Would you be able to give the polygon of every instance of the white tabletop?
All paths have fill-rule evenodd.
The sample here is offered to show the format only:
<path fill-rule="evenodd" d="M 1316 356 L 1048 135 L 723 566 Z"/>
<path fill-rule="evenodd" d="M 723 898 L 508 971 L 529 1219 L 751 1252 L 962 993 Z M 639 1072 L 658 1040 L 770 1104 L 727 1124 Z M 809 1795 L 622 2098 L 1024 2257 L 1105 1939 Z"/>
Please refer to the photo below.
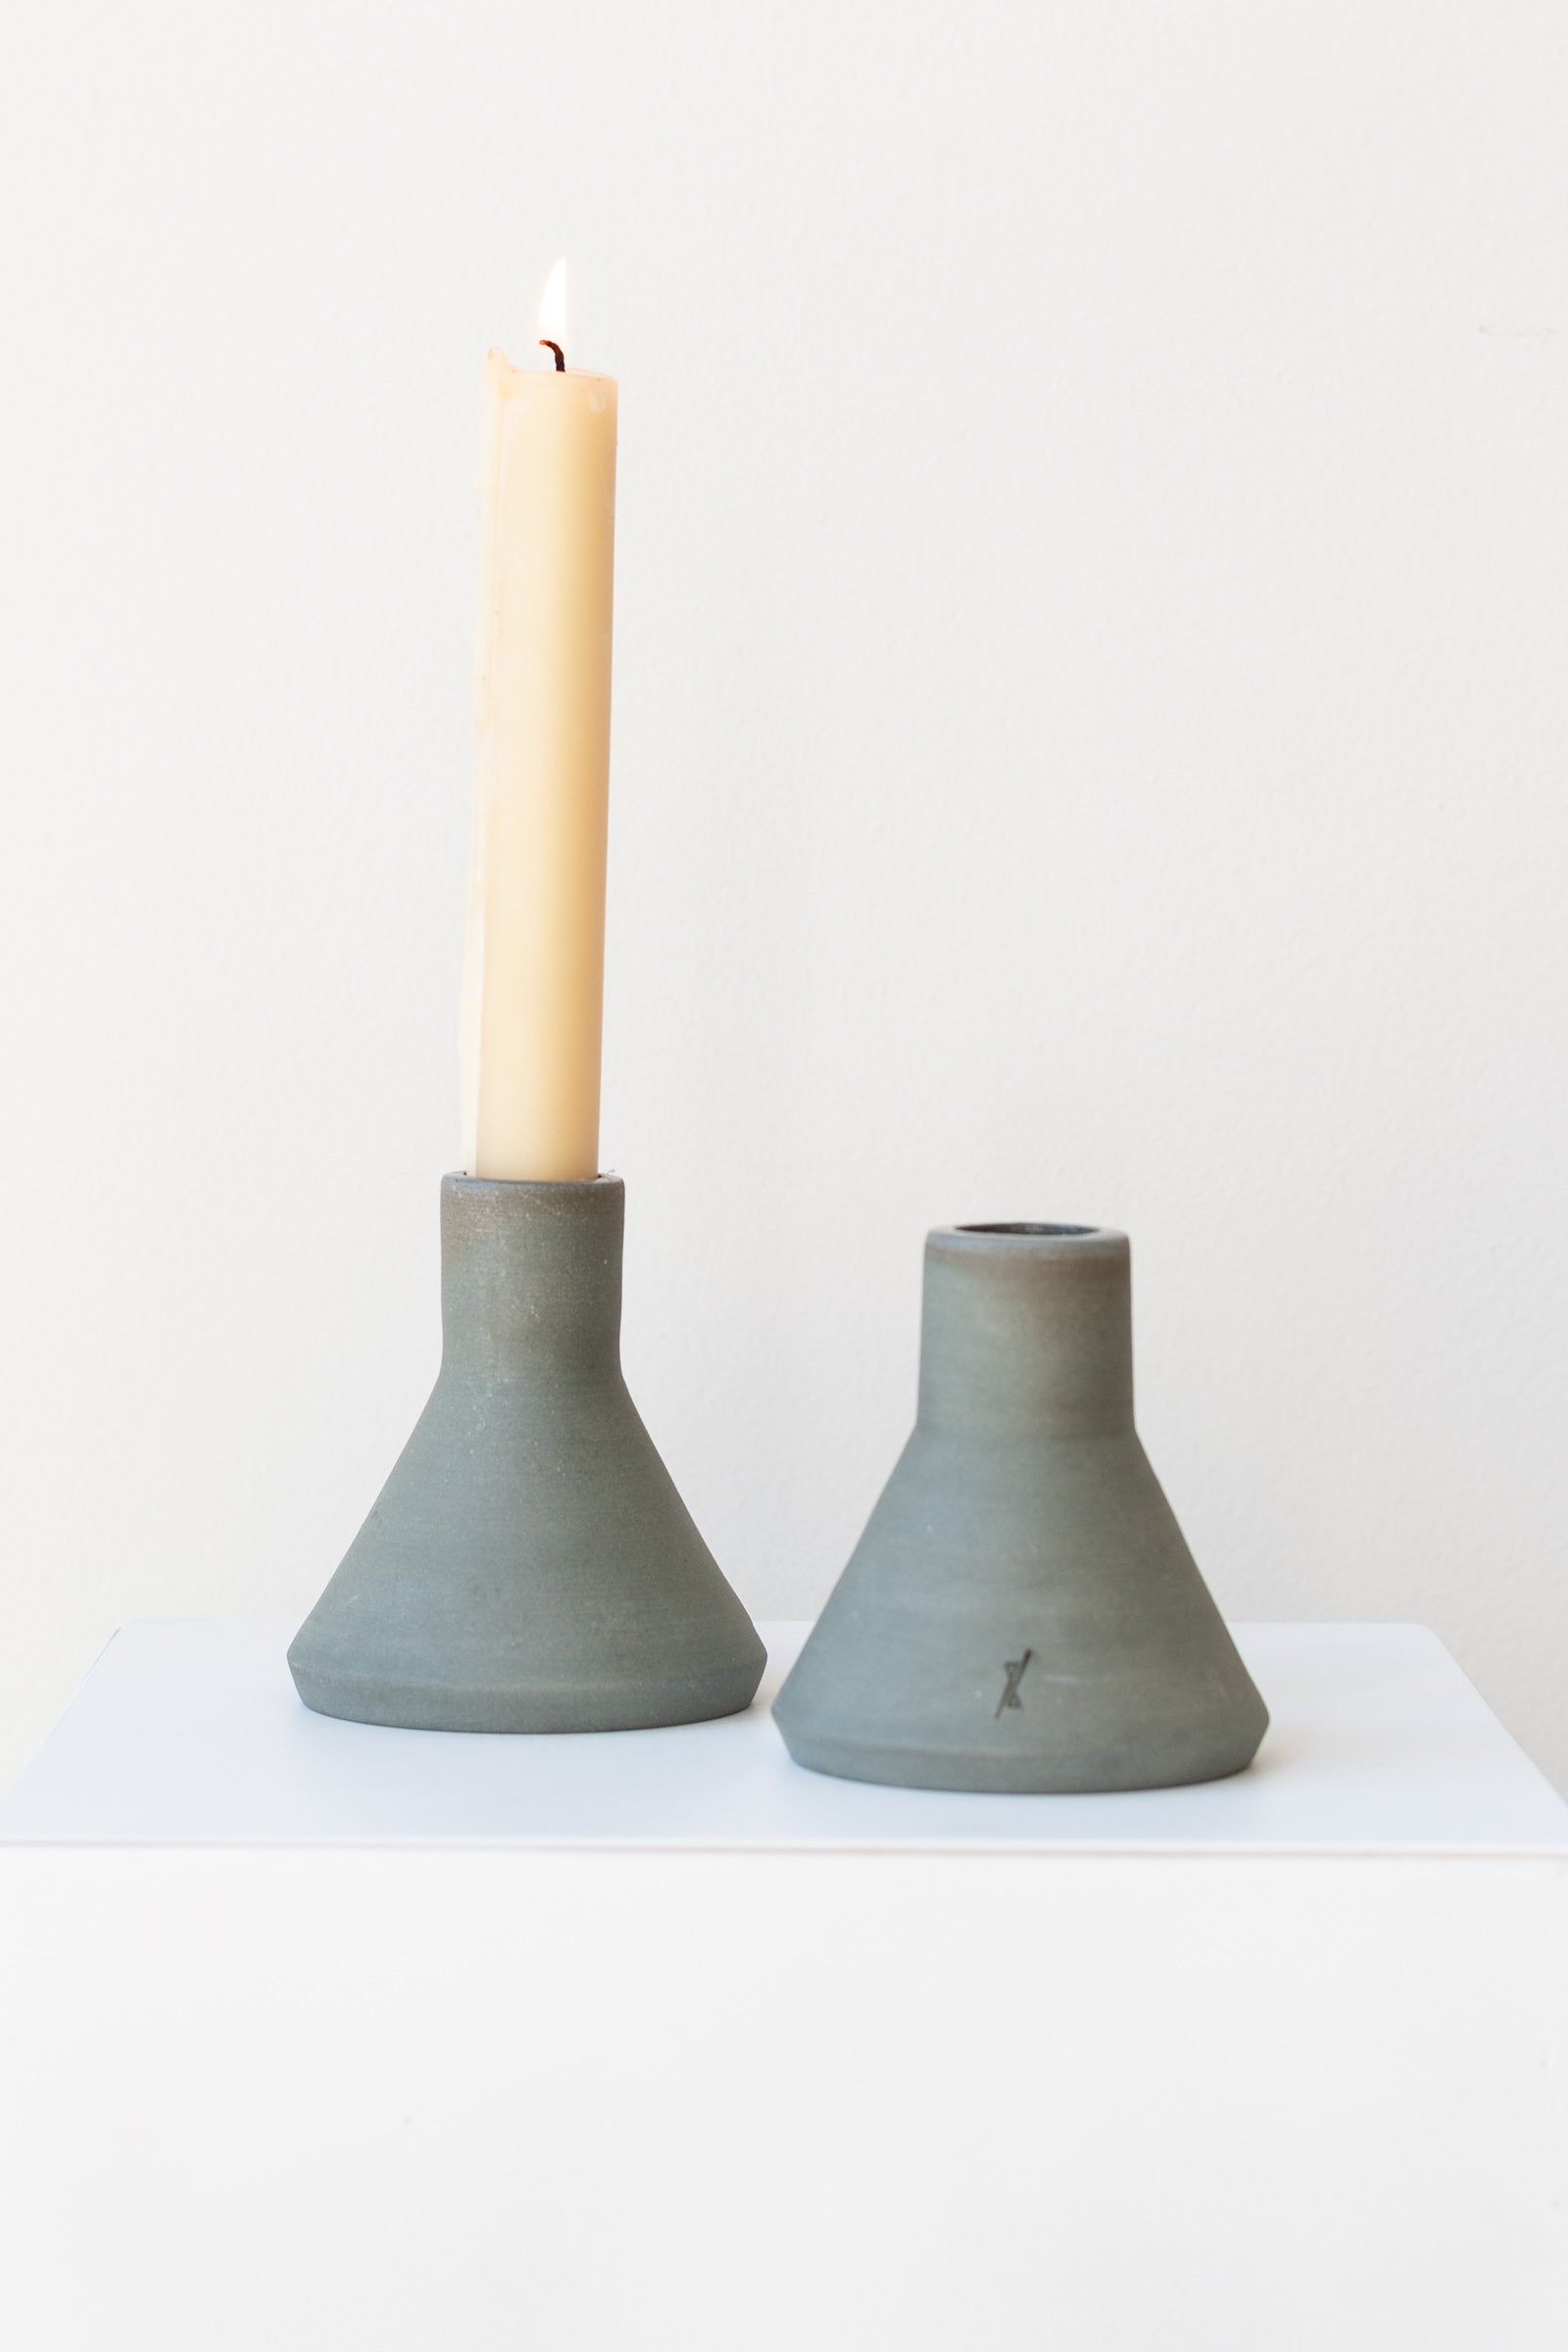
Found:
<path fill-rule="evenodd" d="M 1235 1628 L 1239 1645 L 1271 1709 L 1272 1724 L 1255 1766 L 1242 1777 L 1191 1788 L 1084 1796 L 995 1796 L 905 1790 L 828 1779 L 792 1764 L 766 1706 L 808 1630 L 802 1623 L 762 1626 L 771 1660 L 758 1704 L 739 1718 L 656 1732 L 527 1738 L 411 1732 L 354 1725 L 311 1714 L 297 1699 L 284 1659 L 293 1625 L 273 1620 L 146 1620 L 127 1625 L 108 1646 L 65 1716 L 0 1808 L 0 1840 L 127 1843 L 467 1843 L 584 1847 L 1247 1852 L 1568 1852 L 1568 1808 L 1505 1732 L 1433 1634 L 1414 1626 L 1263 1625 Z"/>

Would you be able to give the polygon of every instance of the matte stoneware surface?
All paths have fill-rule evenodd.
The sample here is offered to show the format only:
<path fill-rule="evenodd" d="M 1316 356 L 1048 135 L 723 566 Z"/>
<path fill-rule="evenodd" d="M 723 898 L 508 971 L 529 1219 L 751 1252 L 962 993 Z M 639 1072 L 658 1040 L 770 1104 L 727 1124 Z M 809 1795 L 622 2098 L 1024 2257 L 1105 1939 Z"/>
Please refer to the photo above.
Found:
<path fill-rule="evenodd" d="M 372 1723 L 449 1731 L 530 1733 L 633 1729 L 709 1719 L 748 1706 L 765 1664 L 763 1645 L 686 1510 L 628 1395 L 618 1361 L 624 1189 L 618 1178 L 533 1184 L 452 1176 L 441 1188 L 443 1361 L 431 1397 L 365 1525 L 288 1651 L 299 1695 L 318 1712 Z"/>
<path fill-rule="evenodd" d="M 1018 1224 L 936 1230 L 927 1239 L 916 1426 L 854 1553 L 774 1706 L 775 1718 L 795 1760 L 820 1772 L 914 1787 L 1018 1792 L 1111 1790 L 1196 1783 L 1241 1771 L 1256 1753 L 1268 1717 L 1197 1567 L 1134 1430 L 1129 1242 L 1108 1229 Z"/>

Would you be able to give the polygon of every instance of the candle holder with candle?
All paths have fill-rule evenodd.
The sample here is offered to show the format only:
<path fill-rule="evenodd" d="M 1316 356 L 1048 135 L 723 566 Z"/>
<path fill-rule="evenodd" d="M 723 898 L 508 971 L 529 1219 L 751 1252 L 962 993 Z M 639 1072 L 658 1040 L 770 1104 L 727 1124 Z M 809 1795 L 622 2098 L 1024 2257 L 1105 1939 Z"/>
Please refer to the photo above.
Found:
<path fill-rule="evenodd" d="M 370 1723 L 448 1731 L 536 1733 L 646 1728 L 724 1716 L 751 1703 L 766 1658 L 760 1640 L 695 1527 L 627 1393 L 618 1358 L 624 1186 L 611 1175 L 582 1182 L 507 1182 L 449 1175 L 441 1187 L 443 1358 L 435 1389 L 373 1509 L 288 1653 L 299 1695 L 317 1712 Z"/>
<path fill-rule="evenodd" d="M 441 1193 L 443 1360 L 434 1390 L 375 1506 L 288 1653 L 301 1698 L 321 1713 L 411 1728 L 515 1733 L 631 1729 L 707 1719 L 748 1706 L 766 1661 L 760 1642 L 691 1520 L 629 1397 L 618 1362 L 624 1188 L 598 1169 L 617 395 L 612 379 L 565 367 L 564 264 L 551 277 L 538 328 L 554 367 L 520 371 L 497 350 L 486 358 L 480 597 L 476 669 L 477 787 L 464 1015 L 464 1098 L 468 1175 L 447 1176 Z"/>
<path fill-rule="evenodd" d="M 1195 1783 L 1235 1773 L 1250 1763 L 1268 1719 L 1145 1454 L 1134 1426 L 1129 1247 L 1125 1235 L 1092 1227 L 1016 1223 L 941 1229 L 927 1237 L 916 1426 L 852 1557 L 773 1707 L 796 1761 L 838 1777 L 936 1788 L 1023 1792 L 1112 1790 Z"/>

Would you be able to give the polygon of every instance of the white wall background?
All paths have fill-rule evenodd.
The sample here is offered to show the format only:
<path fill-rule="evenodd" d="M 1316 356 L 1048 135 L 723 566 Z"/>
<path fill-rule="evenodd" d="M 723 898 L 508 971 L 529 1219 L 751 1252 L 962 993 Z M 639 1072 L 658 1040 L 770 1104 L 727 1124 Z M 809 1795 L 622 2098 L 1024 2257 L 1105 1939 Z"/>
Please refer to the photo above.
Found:
<path fill-rule="evenodd" d="M 490 340 L 523 352 L 549 263 L 571 256 L 575 357 L 623 382 L 605 1157 L 629 1179 L 627 1360 L 642 1406 L 718 1556 L 758 1611 L 807 1612 L 841 1566 L 909 1420 L 923 1229 L 955 1218 L 1069 1215 L 1132 1231 L 1144 1436 L 1222 1605 L 1239 1615 L 1420 1619 L 1438 1628 L 1533 1753 L 1568 1785 L 1568 1219 L 1564 1219 L 1568 676 L 1568 18 L 1553 4 L 1148 5 L 707 4 L 98 5 L 14 12 L 0 68 L 0 753 L 2 1763 L 19 1764 L 117 1622 L 142 1612 L 304 1611 L 352 1535 L 419 1405 L 437 1355 L 435 1179 L 456 1157 L 455 1020 L 467 827 L 479 359 Z"/>

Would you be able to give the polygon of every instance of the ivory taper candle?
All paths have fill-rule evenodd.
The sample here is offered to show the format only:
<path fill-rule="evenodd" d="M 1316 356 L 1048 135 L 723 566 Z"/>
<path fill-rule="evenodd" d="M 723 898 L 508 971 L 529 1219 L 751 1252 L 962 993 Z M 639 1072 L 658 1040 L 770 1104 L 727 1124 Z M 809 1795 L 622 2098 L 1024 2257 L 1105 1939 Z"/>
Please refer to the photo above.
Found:
<path fill-rule="evenodd" d="M 598 1174 L 617 394 L 613 379 L 564 367 L 563 270 L 558 268 L 541 314 L 540 338 L 555 354 L 555 365 L 519 370 L 497 349 L 485 359 L 480 596 L 475 683 L 477 744 L 475 825 L 462 1027 L 466 1168 L 479 1178 L 579 1180 Z"/>

